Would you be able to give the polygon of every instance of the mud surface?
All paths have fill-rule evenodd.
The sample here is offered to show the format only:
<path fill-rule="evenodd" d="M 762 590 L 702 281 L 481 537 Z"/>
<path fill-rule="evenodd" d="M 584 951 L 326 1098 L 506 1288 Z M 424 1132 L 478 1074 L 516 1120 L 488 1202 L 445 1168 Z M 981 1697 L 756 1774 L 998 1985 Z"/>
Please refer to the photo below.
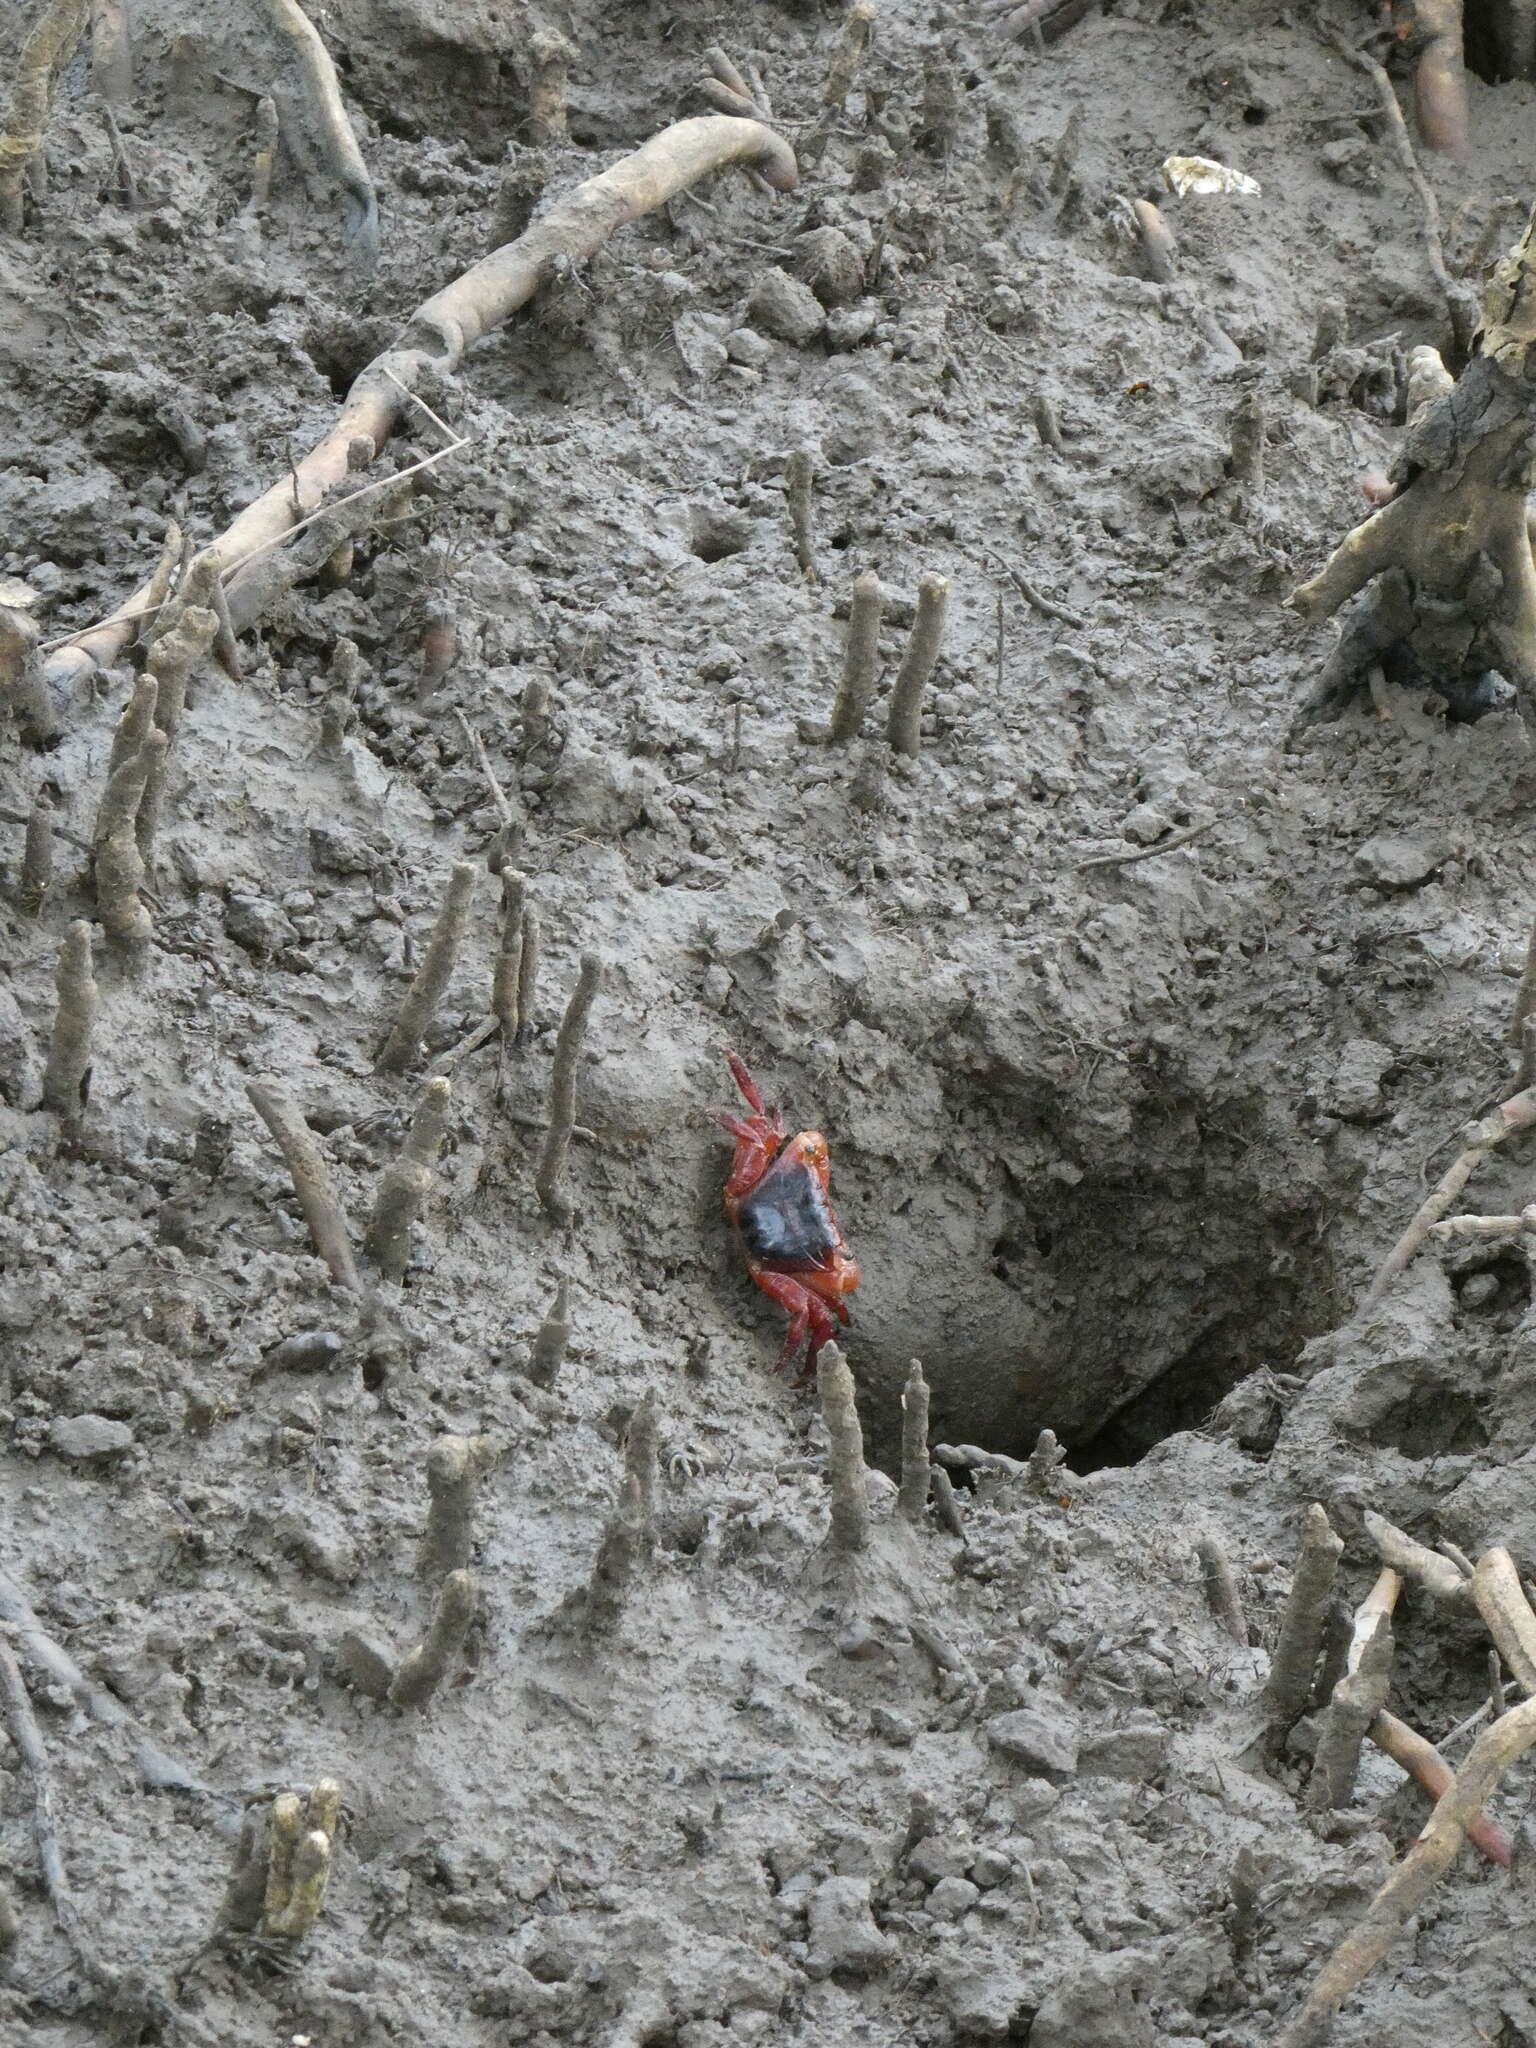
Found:
<path fill-rule="evenodd" d="M 1347 1541 L 1339 1588 L 1353 1604 L 1376 1573 L 1360 1512 L 1536 1566 L 1536 1333 L 1525 1253 L 1494 1243 L 1426 1253 L 1378 1310 L 1352 1315 L 1371 1273 L 1477 1114 L 1512 1090 L 1507 1027 L 1532 909 L 1536 756 L 1513 712 L 1457 726 L 1413 698 L 1287 739 L 1330 640 L 1281 605 L 1363 507 L 1359 483 L 1395 446 L 1401 353 L 1446 336 L 1412 198 L 1359 80 L 1295 13 L 1121 0 L 1035 54 L 973 19 L 891 0 L 841 125 L 788 198 L 729 173 L 620 234 L 423 395 L 470 443 L 358 544 L 352 569 L 277 594 L 230 675 L 198 671 L 152 878 L 155 943 L 136 966 L 96 944 L 102 996 L 88 1111 L 72 1131 L 40 1104 L 60 936 L 92 903 L 82 859 L 131 667 L 75 695 L 51 750 L 0 730 L 1 1565 L 131 1725 L 103 1726 L 25 1654 L 70 1882 L 103 1972 L 93 1984 L 49 1912 L 15 1743 L 0 1778 L 0 1881 L 21 1917 L 0 1981 L 6 2040 L 488 2044 L 1031 2043 L 1033 2048 L 1260 2048 L 1424 1820 L 1424 1795 L 1373 1753 L 1346 1812 L 1304 1812 L 1308 1721 L 1269 1767 L 1249 1746 L 1304 1508 L 1320 1499 Z M 122 138 L 139 197 L 128 209 L 83 59 L 60 89 L 47 206 L 0 249 L 0 573 L 28 581 L 50 638 L 97 618 L 149 572 L 171 513 L 206 542 L 328 426 L 349 380 L 418 303 L 487 249 L 500 186 L 555 196 L 686 112 L 711 39 L 756 58 L 790 137 L 812 130 L 840 20 L 817 7 L 573 6 L 569 142 L 527 144 L 527 21 L 474 0 L 338 0 L 325 22 L 382 204 L 382 262 L 360 276 L 262 7 L 143 4 Z M 966 1537 L 900 1523 L 876 1474 L 874 1545 L 854 1572 L 828 1561 L 824 1431 L 813 1395 L 771 1374 L 783 1319 L 749 1284 L 720 1217 L 731 1045 L 790 1120 L 829 1135 L 837 1209 L 865 1274 L 848 1340 L 872 1459 L 895 1472 L 900 1383 L 919 1356 L 933 1386 L 933 1439 L 1023 1456 L 1049 1426 L 1070 1454 L 1057 1487 L 989 1475 L 961 1497 Z M 245 1083 L 276 1074 L 305 1107 L 359 1237 L 422 1087 L 372 1070 L 457 859 L 481 864 L 468 935 L 425 1056 L 449 1054 L 487 1013 L 499 889 L 483 865 L 500 823 L 459 714 L 480 737 L 513 814 L 544 945 L 534 1029 L 455 1065 L 450 1136 L 405 1282 L 370 1317 L 327 1279 Z M 1514 1871 L 1462 1859 L 1335 2029 L 1345 2048 L 1531 2044 L 1528 1766 L 1499 1795 Z M 213 1934 L 244 1804 L 333 1775 L 348 1814 L 323 1919 L 302 1950 Z M 950 626 L 914 760 L 828 734 L 853 576 L 873 565 L 888 589 L 882 650 L 894 670 L 925 572 L 950 579 Z M 421 1712 L 370 1696 L 429 1616 L 426 1453 L 445 1432 L 491 1439 L 472 1546 L 480 1613 L 447 1684 Z M 1487 1697 L 1486 1639 L 1410 1589 L 1398 1618 L 1393 1708 L 1438 1741 Z M 1458 257 L 1500 198 L 1536 189 L 1536 93 L 1473 83 L 1474 161 L 1431 168 Z M 656 1546 L 606 1630 L 580 1604 L 623 1485 L 625 1428 L 647 1390 L 661 1416 Z M 586 951 L 603 955 L 560 1224 L 533 1194 L 559 1017 Z M 1167 201 L 1178 276 L 1151 281 L 1126 212 L 1172 151 L 1239 166 L 1263 195 Z M 1206 1529 L 1232 1557 L 1254 1644 L 1240 1649 L 1207 1611 L 1194 1541 Z M 274 89 L 290 143 L 263 216 L 248 216 L 253 96 Z M 41 791 L 61 828 L 54 881 L 36 916 L 20 900 L 22 822 Z M 817 581 L 796 567 L 785 463 L 811 451 Z M 1228 475 L 1233 411 L 1257 393 L 1266 421 L 1262 486 Z M 573 1333 L 553 1386 L 534 1384 L 533 1341 L 565 1278 Z M 1472 1207 L 1519 1210 L 1530 1164 L 1517 1145 L 1472 1182 Z M 363 656 L 345 741 L 322 739 L 340 639 Z M 449 609 L 458 646 L 442 688 L 420 699 L 424 629 Z M 182 1761 L 201 1791 L 146 1789 L 134 1729 Z M 1320 306 L 1345 308 L 1346 343 L 1310 376 Z M 384 467 L 441 445 L 421 414 Z M 274 1347 L 322 1330 L 306 1370 Z"/>

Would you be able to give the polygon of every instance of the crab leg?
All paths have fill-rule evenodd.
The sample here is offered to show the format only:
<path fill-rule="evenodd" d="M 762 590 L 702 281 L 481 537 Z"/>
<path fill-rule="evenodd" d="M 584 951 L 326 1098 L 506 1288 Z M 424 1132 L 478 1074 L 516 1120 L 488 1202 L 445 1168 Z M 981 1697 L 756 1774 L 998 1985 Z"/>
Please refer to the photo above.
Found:
<path fill-rule="evenodd" d="M 760 1091 L 743 1061 L 734 1051 L 727 1051 L 726 1058 L 734 1079 L 743 1097 L 755 1115 L 762 1116 L 766 1114 L 764 1101 Z M 774 1121 L 779 1121 L 776 1112 Z"/>

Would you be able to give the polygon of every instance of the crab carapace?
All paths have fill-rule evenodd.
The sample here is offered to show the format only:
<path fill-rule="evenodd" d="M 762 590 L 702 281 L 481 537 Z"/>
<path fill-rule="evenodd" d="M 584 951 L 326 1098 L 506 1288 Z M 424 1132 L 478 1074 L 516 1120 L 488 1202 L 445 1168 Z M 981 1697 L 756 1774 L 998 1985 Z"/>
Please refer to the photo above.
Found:
<path fill-rule="evenodd" d="M 736 1148 L 724 1193 L 724 1209 L 737 1232 L 752 1279 L 788 1314 L 789 1324 L 779 1364 L 788 1367 L 805 1347 L 805 1372 L 813 1370 L 817 1353 L 850 1318 L 846 1298 L 859 1286 L 859 1267 L 849 1251 L 829 1197 L 830 1161 L 826 1138 L 813 1130 L 786 1137 L 780 1112 L 767 1112 L 760 1092 L 740 1057 L 728 1052 L 730 1070 L 751 1114 L 716 1112 L 716 1121 L 735 1138 Z"/>

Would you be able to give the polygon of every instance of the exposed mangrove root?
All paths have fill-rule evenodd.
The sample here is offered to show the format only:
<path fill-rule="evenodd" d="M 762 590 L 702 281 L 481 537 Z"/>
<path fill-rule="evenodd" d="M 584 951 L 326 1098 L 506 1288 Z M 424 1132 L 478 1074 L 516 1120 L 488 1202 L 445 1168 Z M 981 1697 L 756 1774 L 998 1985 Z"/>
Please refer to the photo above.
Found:
<path fill-rule="evenodd" d="M 899 1513 L 910 1522 L 921 1525 L 925 1518 L 930 1485 L 929 1426 L 929 1390 L 920 1361 L 913 1359 L 902 1395 L 901 1472 L 897 1505 Z"/>
<path fill-rule="evenodd" d="M 884 598 L 878 574 L 871 568 L 861 573 L 854 582 L 841 680 L 831 719 L 831 738 L 843 743 L 858 737 L 878 683 L 880 667 L 879 636 Z"/>
<path fill-rule="evenodd" d="M 186 600 L 177 592 L 177 615 L 171 625 L 154 640 L 143 680 L 154 678 L 153 716 L 156 729 L 165 736 L 166 746 L 153 757 L 135 820 L 135 836 L 146 865 L 151 861 L 164 799 L 169 757 L 178 737 L 186 703 L 188 677 L 221 632 L 218 611 L 195 601 L 205 584 L 210 595 L 219 588 L 217 559 L 197 557 L 182 584 Z"/>
<path fill-rule="evenodd" d="M 441 1685 L 450 1668 L 460 1656 L 479 1603 L 479 1586 L 474 1574 L 466 1570 L 454 1570 L 443 1580 L 424 1640 L 403 1659 L 389 1690 L 389 1698 L 398 1707 L 416 1709 L 424 1706 Z"/>
<path fill-rule="evenodd" d="M 603 963 L 596 954 L 582 955 L 577 985 L 567 1006 L 557 1037 L 550 1087 L 548 1128 L 535 1176 L 535 1189 L 544 1208 L 559 1217 L 569 1210 L 561 1185 L 575 1121 L 577 1079 L 590 1010 L 603 977 Z"/>
<path fill-rule="evenodd" d="M 518 956 L 516 1044 L 525 1045 L 533 1035 L 537 1022 L 539 972 L 542 962 L 542 928 L 537 912 L 531 905 L 527 905 L 522 914 L 520 947 Z"/>
<path fill-rule="evenodd" d="M 531 71 L 527 125 L 529 141 L 536 149 L 564 142 L 568 134 L 567 85 L 570 66 L 577 52 L 567 37 L 548 24 L 537 24 L 529 39 Z"/>
<path fill-rule="evenodd" d="M 1386 1704 L 1394 1650 L 1390 1619 L 1403 1583 L 1399 1574 L 1384 1569 L 1356 1614 L 1344 1673 L 1333 1687 L 1321 1726 L 1306 1803 L 1315 1811 L 1343 1809 L 1352 1802 L 1362 1743 Z"/>
<path fill-rule="evenodd" d="M 467 1568 L 472 1556 L 474 1508 L 479 1482 L 494 1462 L 498 1449 L 493 1439 L 484 1435 L 469 1437 L 447 1435 L 437 1438 L 426 1456 L 426 1472 L 429 1495 L 429 1514 L 420 1557 L 421 1570 L 433 1576 Z"/>
<path fill-rule="evenodd" d="M 451 978 L 468 921 L 477 870 L 473 863 L 461 862 L 453 866 L 440 910 L 420 965 L 401 1004 L 397 1018 L 378 1056 L 374 1071 L 384 1074 L 402 1074 L 415 1065 L 421 1055 L 421 1047 Z"/>
<path fill-rule="evenodd" d="M 1415 109 L 1420 136 L 1428 148 L 1464 160 L 1468 152 L 1468 102 L 1463 47 L 1463 0 L 1411 0 L 1412 31 L 1420 47 L 1414 75 Z"/>
<path fill-rule="evenodd" d="M 1293 1581 L 1263 1694 L 1265 1711 L 1276 1743 L 1307 1709 L 1324 1634 L 1330 1596 L 1343 1546 L 1342 1539 L 1333 1531 L 1324 1507 L 1314 1502 L 1304 1517 Z"/>
<path fill-rule="evenodd" d="M 504 867 L 501 872 L 502 910 L 499 943 L 493 970 L 491 1008 L 501 1030 L 504 1048 L 517 1042 L 520 1023 L 520 991 L 527 876 L 514 868 Z"/>
<path fill-rule="evenodd" d="M 16 606 L 0 604 L 0 704 L 17 720 L 25 737 L 34 745 L 45 746 L 58 735 L 59 725 L 40 664 L 38 628 L 26 611 Z"/>
<path fill-rule="evenodd" d="M 859 68 L 864 58 L 878 10 L 877 0 L 852 0 L 845 13 L 841 36 L 832 56 L 822 93 L 822 111 L 812 132 L 802 145 L 803 161 L 813 164 L 819 162 L 842 114 Z"/>
<path fill-rule="evenodd" d="M 1383 1564 L 1401 1576 L 1412 1579 L 1438 1601 L 1456 1611 L 1471 1612 L 1473 1603 L 1471 1588 L 1467 1579 L 1450 1559 L 1418 1542 L 1373 1511 L 1366 1509 L 1363 1516 L 1364 1529 Z"/>
<path fill-rule="evenodd" d="M 344 242 L 355 249 L 359 263 L 370 272 L 377 265 L 380 246 L 377 197 L 353 129 L 343 106 L 335 65 L 319 34 L 296 0 L 264 0 L 274 24 L 289 41 L 303 77 L 310 108 L 318 128 L 325 158 L 345 197 Z"/>
<path fill-rule="evenodd" d="M 1472 1599 L 1498 1649 L 1520 1687 L 1528 1695 L 1536 1694 L 1536 1619 L 1522 1589 L 1519 1574 L 1507 1549 L 1493 1546 L 1478 1560 L 1470 1584 Z"/>
<path fill-rule="evenodd" d="M 935 1464 L 930 1467 L 929 1477 L 931 1492 L 936 1514 L 945 1528 L 964 1545 L 968 1543 L 963 1517 L 955 1487 L 947 1471 L 941 1465 Z"/>
<path fill-rule="evenodd" d="M 132 952 L 146 946 L 153 933 L 152 919 L 140 896 L 147 872 L 137 839 L 137 814 L 149 781 L 163 773 L 163 761 L 170 742 L 164 733 L 152 730 L 140 748 L 110 777 L 99 808 L 93 841 L 93 875 L 98 912 L 109 940 Z"/>
<path fill-rule="evenodd" d="M 1131 201 L 1131 212 L 1136 227 L 1148 273 L 1155 282 L 1171 283 L 1176 275 L 1177 242 L 1158 205 L 1144 197 Z"/>
<path fill-rule="evenodd" d="M 1455 1858 L 1471 1826 L 1512 1764 L 1536 1741 L 1536 1698 L 1528 1698 L 1498 1720 L 1478 1738 L 1446 1793 L 1441 1797 L 1422 1833 L 1379 1890 L 1359 1925 L 1343 1938 L 1321 1971 L 1301 2008 L 1280 2039 L 1279 2048 L 1319 2048 L 1343 2002 L 1381 1960 Z"/>
<path fill-rule="evenodd" d="M 78 1664 L 44 1631 L 25 1592 L 5 1570 L 0 1572 L 0 1644 L 11 1643 L 26 1658 L 72 1697 L 79 1709 L 92 1721 L 103 1727 L 126 1731 L 142 1781 L 151 1790 L 200 1791 L 204 1789 L 186 1766 L 141 1735 L 131 1714 L 116 1697 L 88 1678 Z"/>
<path fill-rule="evenodd" d="M 1196 1545 L 1207 1602 L 1214 1617 L 1233 1641 L 1245 1649 L 1249 1646 L 1248 1627 L 1231 1563 L 1218 1539 L 1209 1531 L 1202 1531 Z"/>
<path fill-rule="evenodd" d="M 89 0 L 46 0 L 19 53 L 7 117 L 0 134 L 0 232 L 18 234 L 24 225 L 24 183 L 28 168 L 42 153 L 55 83 L 72 56 L 86 25 Z"/>
<path fill-rule="evenodd" d="M 216 541 L 233 610 L 250 622 L 235 598 L 254 558 L 278 544 L 295 526 L 294 503 L 311 515 L 347 477 L 349 444 L 362 435 L 380 450 L 410 401 L 412 387 L 430 371 L 451 374 L 470 347 L 528 301 L 554 269 L 583 264 L 621 227 L 656 209 L 701 177 L 735 162 L 756 162 L 775 191 L 793 190 L 798 175 L 793 152 L 781 136 L 761 122 L 705 116 L 673 124 L 617 164 L 588 180 L 540 215 L 515 242 L 496 250 L 418 308 L 407 322 L 400 344 L 370 361 L 354 381 L 334 426 L 276 483 L 242 512 Z M 133 593 L 111 616 L 60 645 L 45 665 L 45 678 L 57 689 L 69 689 L 98 665 L 109 665 L 119 655 L 148 599 L 148 585 Z"/>
<path fill-rule="evenodd" d="M 1253 516 L 1263 496 L 1265 481 L 1264 451 L 1266 422 L 1262 400 L 1257 392 L 1249 391 L 1239 398 L 1230 418 L 1230 450 L 1228 474 L 1236 488 L 1238 513 L 1245 518 Z"/>
<path fill-rule="evenodd" d="M 547 1390 L 554 1388 L 572 1331 L 570 1312 L 571 1284 L 564 1276 L 558 1283 L 555 1300 L 539 1327 L 533 1342 L 527 1376 L 534 1384 Z"/>
<path fill-rule="evenodd" d="M 220 1932 L 258 1935 L 265 1939 L 296 1943 L 304 1939 L 319 1921 L 332 1869 L 343 1794 L 337 1780 L 322 1779 L 306 1795 L 280 1793 L 269 1804 L 247 1808 L 216 1925 Z"/>
<path fill-rule="evenodd" d="M 1536 573 L 1527 528 L 1526 497 L 1536 470 L 1536 396 L 1526 368 L 1536 371 L 1536 218 L 1534 214 L 1521 241 L 1496 267 L 1485 295 L 1476 353 L 1452 389 L 1422 408 L 1408 428 L 1392 473 L 1399 493 L 1348 535 L 1319 573 L 1293 594 L 1291 605 L 1309 619 L 1326 618 L 1363 591 L 1297 724 L 1334 716 L 1369 688 L 1369 670 L 1380 665 L 1391 683 L 1437 690 L 1459 716 L 1474 717 L 1497 701 L 1491 678 L 1502 677 L 1516 690 L 1528 715 L 1536 716 Z"/>
<path fill-rule="evenodd" d="M 828 1344 L 819 1352 L 816 1368 L 816 1384 L 828 1440 L 827 1474 L 831 1493 L 831 1519 L 826 1545 L 834 1555 L 851 1556 L 866 1550 L 869 1542 L 869 1510 L 862 1432 L 857 1413 L 853 1376 L 837 1344 Z"/>
<path fill-rule="evenodd" d="M 258 223 L 269 202 L 279 137 L 279 116 L 275 100 L 269 95 L 263 95 L 257 100 L 254 112 L 254 145 L 250 191 L 243 211 L 243 217 Z"/>
<path fill-rule="evenodd" d="M 247 1084 L 247 1095 L 278 1146 L 286 1164 L 314 1244 L 336 1284 L 360 1295 L 363 1291 L 344 1214 L 334 1188 L 327 1163 L 300 1112 L 275 1079 L 258 1079 Z"/>
<path fill-rule="evenodd" d="M 137 757 L 154 726 L 159 683 L 152 671 L 146 670 L 136 681 L 128 702 L 115 725 L 108 764 L 106 789 L 100 802 L 92 835 L 93 845 L 106 837 L 121 808 L 121 802 L 110 795 L 112 781 L 125 764 Z"/>
<path fill-rule="evenodd" d="M 653 1557 L 656 1543 L 655 1506 L 659 1482 L 657 1417 L 654 1394 L 648 1391 L 633 1413 L 625 1441 L 625 1469 L 616 1506 L 605 1525 L 588 1581 L 568 1594 L 549 1626 L 571 1623 L 584 1630 L 607 1633 L 617 1625 L 632 1591 L 639 1567 Z"/>
<path fill-rule="evenodd" d="M 1417 1732 L 1384 1709 L 1377 1714 L 1366 1733 L 1373 1744 L 1419 1783 L 1433 1801 L 1438 1801 L 1452 1785 L 1455 1774 L 1436 1748 Z M 1513 1862 L 1513 1846 L 1506 1832 L 1484 1812 L 1468 1824 L 1468 1838 L 1488 1860 L 1507 1869 Z"/>
<path fill-rule="evenodd" d="M 412 1227 L 435 1184 L 435 1166 L 446 1131 L 452 1087 L 446 1076 L 435 1077 L 426 1084 L 399 1157 L 382 1175 L 372 1215 L 364 1239 L 363 1250 L 389 1281 L 402 1281 L 409 1264 Z"/>
<path fill-rule="evenodd" d="M 1047 1428 L 1041 1431 L 1026 1463 L 1025 1469 L 1030 1487 L 1042 1499 L 1059 1499 L 1064 1489 L 1078 1483 L 1065 1469 L 1066 1449 L 1060 1445 L 1053 1431 Z"/>
<path fill-rule="evenodd" d="M 55 1920 L 86 1975 L 97 1985 L 110 1986 L 115 1980 L 98 1957 L 73 1896 L 58 1836 L 51 1766 L 16 1657 L 8 1639 L 0 1633 L 0 1703 L 13 1746 L 30 1785 L 34 1839 L 43 1886 L 54 1911 Z"/>
<path fill-rule="evenodd" d="M 921 751 L 921 720 L 924 697 L 942 646 L 947 614 L 949 586 L 946 578 L 927 574 L 920 579 L 914 621 L 907 646 L 893 684 L 887 724 L 887 740 L 894 753 L 915 758 Z"/>
<path fill-rule="evenodd" d="M 99 992 L 92 971 L 91 926 L 86 920 L 72 922 L 60 947 L 56 971 L 57 1004 L 43 1087 L 44 1106 L 71 1122 L 82 1116 L 88 1099 L 91 1065 L 91 1043 Z"/>
<path fill-rule="evenodd" d="M 426 606 L 422 621 L 421 664 L 414 694 L 418 703 L 428 702 L 434 697 L 449 673 L 457 651 L 457 611 L 447 596 L 433 598 Z"/>
<path fill-rule="evenodd" d="M 785 469 L 786 497 L 797 565 L 806 581 L 815 585 L 819 580 L 815 557 L 812 508 L 814 475 L 814 463 L 809 449 L 795 449 L 788 455 Z"/>
<path fill-rule="evenodd" d="M 54 860 L 54 814 L 46 799 L 40 793 L 27 815 L 18 893 L 18 899 L 24 911 L 33 916 L 40 915 L 53 876 Z"/>
<path fill-rule="evenodd" d="M 1525 1088 L 1509 1098 L 1488 1115 L 1466 1126 L 1462 1132 L 1463 1149 L 1418 1211 L 1377 1272 L 1365 1296 L 1363 1306 L 1369 1307 L 1380 1301 L 1425 1242 L 1434 1226 L 1444 1217 L 1486 1155 L 1536 1124 L 1536 1088 Z"/>
<path fill-rule="evenodd" d="M 124 0 L 90 0 L 92 87 L 107 106 L 109 117 L 111 107 L 126 105 L 132 100 L 134 87 L 130 30 Z"/>

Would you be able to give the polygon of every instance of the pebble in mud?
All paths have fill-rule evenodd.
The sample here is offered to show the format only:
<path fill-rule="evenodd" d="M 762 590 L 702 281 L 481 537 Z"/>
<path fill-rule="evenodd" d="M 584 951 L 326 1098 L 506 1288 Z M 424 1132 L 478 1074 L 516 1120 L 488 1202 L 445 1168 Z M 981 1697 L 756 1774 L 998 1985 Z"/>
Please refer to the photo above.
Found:
<path fill-rule="evenodd" d="M 992 1717 L 985 1725 L 986 1738 L 993 1748 L 1037 1773 L 1053 1776 L 1071 1776 L 1078 1767 L 1079 1740 L 1077 1730 L 1069 1714 L 1046 1707 L 1024 1707 Z"/>
<path fill-rule="evenodd" d="M 49 1442 L 52 1449 L 63 1458 L 84 1463 L 108 1462 L 124 1455 L 135 1443 L 134 1431 L 125 1423 L 96 1414 L 84 1414 L 72 1417 L 56 1417 L 49 1425 Z"/>
<path fill-rule="evenodd" d="M 824 309 L 808 285 L 779 268 L 769 268 L 758 277 L 748 297 L 747 310 L 755 326 L 778 339 L 803 347 L 815 339 L 823 330 L 827 318 Z"/>
<path fill-rule="evenodd" d="M 870 1881 L 863 1878 L 840 1876 L 826 1879 L 812 1893 L 807 1905 L 809 1940 L 804 1964 L 808 1975 L 818 1979 L 839 1971 L 868 1977 L 887 1968 L 899 1954 L 895 1942 L 877 1927 L 872 1915 Z"/>

